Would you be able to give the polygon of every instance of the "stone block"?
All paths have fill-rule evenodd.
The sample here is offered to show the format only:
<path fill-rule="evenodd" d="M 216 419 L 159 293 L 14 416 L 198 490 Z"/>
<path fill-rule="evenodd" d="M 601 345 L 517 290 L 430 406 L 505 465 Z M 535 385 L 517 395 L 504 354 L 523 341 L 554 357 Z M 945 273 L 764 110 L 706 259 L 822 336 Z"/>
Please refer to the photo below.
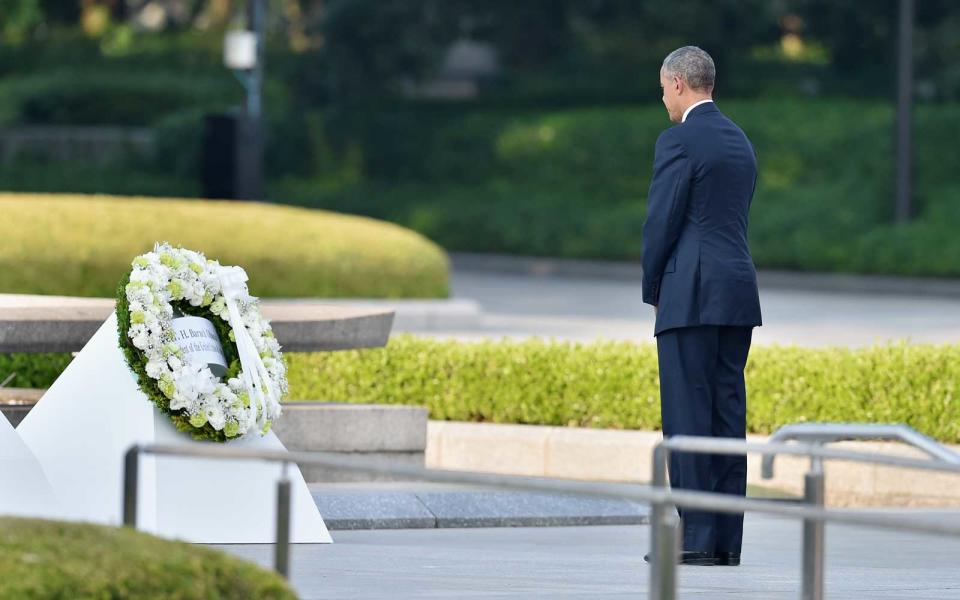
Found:
<path fill-rule="evenodd" d="M 426 408 L 413 406 L 312 402 L 288 402 L 283 404 L 283 416 L 272 426 L 279 438 L 289 450 L 337 452 L 424 452 L 426 445 L 428 412 Z"/>
<path fill-rule="evenodd" d="M 649 481 L 652 450 L 660 438 L 660 432 L 631 431 L 430 421 L 428 428 L 427 466 L 435 468 L 481 471 L 529 476 L 545 476 L 597 481 Z M 826 481 L 827 503 L 832 506 L 960 506 L 960 476 L 926 471 L 899 469 L 857 462 L 826 461 Z M 761 477 L 761 455 L 751 453 L 748 457 L 748 484 L 795 496 L 803 495 L 804 477 L 810 467 L 810 458 L 782 455 L 775 460 L 774 479 L 766 480 Z M 902 444 L 873 442 L 844 442 L 830 446 L 864 453 L 891 454 L 924 458 L 923 454 Z M 765 442 L 767 437 L 752 435 L 747 438 L 754 442 Z"/>
<path fill-rule="evenodd" d="M 651 477 L 651 457 L 654 446 L 662 440 L 662 435 L 656 432 L 566 428 L 556 427 L 551 429 L 546 444 L 546 475 L 551 477 L 608 481 L 627 481 L 632 482 L 649 481 Z"/>
<path fill-rule="evenodd" d="M 312 402 L 290 402 L 283 405 L 283 416 L 274 424 L 273 429 L 289 451 L 321 452 L 326 454 L 361 456 L 387 466 L 402 466 L 423 467 L 427 433 L 427 409 L 413 406 Z M 321 482 L 396 481 L 404 477 L 332 469 L 320 466 L 303 465 L 301 469 L 307 482 Z"/>
<path fill-rule="evenodd" d="M 384 481 L 407 481 L 404 476 L 385 474 L 375 474 L 367 472 L 334 469 L 322 466 L 301 465 L 301 470 L 307 483 L 324 482 L 361 482 Z M 336 456 L 348 456 L 362 458 L 386 467 L 392 466 L 413 467 L 424 468 L 424 452 L 352 452 L 348 453 L 336 452 L 321 452 L 320 455 Z"/>
<path fill-rule="evenodd" d="M 913 506 L 960 506 L 960 474 L 947 473 L 914 469 L 905 469 L 878 465 L 875 495 L 882 500 L 884 505 Z M 877 450 L 885 453 L 916 458 L 926 458 L 925 454 L 915 449 L 894 443 L 873 443 Z"/>
<path fill-rule="evenodd" d="M 15 429 L 33 407 L 45 391 L 42 389 L 18 388 L 0 388 L 0 411 L 8 420 Z"/>
<path fill-rule="evenodd" d="M 523 425 L 497 425 L 447 422 L 440 433 L 432 438 L 439 444 L 439 450 L 430 452 L 431 458 L 440 461 L 428 463 L 429 467 L 436 468 L 537 476 L 544 476 L 546 468 L 546 441 L 549 428 Z"/>

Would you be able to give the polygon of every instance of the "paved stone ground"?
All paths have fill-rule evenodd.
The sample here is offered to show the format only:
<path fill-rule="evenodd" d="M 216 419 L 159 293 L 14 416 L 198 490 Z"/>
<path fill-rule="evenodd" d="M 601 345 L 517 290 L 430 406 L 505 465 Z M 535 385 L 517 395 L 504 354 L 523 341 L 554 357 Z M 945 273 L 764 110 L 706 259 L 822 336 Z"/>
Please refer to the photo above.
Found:
<path fill-rule="evenodd" d="M 452 279 L 453 299 L 477 301 L 483 312 L 470 323 L 411 323 L 409 327 L 398 321 L 396 330 L 441 337 L 472 339 L 537 336 L 573 340 L 591 340 L 599 338 L 652 342 L 653 310 L 642 303 L 639 282 L 622 279 L 591 279 L 572 277 L 541 277 L 455 269 Z M 960 298 L 869 293 L 789 290 L 779 287 L 760 291 L 765 325 L 755 330 L 755 342 L 820 346 L 830 345 L 863 346 L 878 342 L 909 339 L 918 342 L 955 342 L 960 340 Z"/>
<path fill-rule="evenodd" d="M 303 599 L 361 599 L 452 598 L 465 600 L 547 598 L 554 599 L 647 598 L 648 568 L 641 560 L 648 544 L 648 526 L 596 526 L 586 527 L 337 531 L 332 545 L 296 545 L 292 558 L 294 584 Z M 827 598 L 831 600 L 960 600 L 960 540 L 831 525 L 827 527 Z M 777 600 L 799 598 L 800 526 L 797 522 L 752 515 L 747 517 L 744 565 L 738 568 L 708 567 L 681 567 L 679 598 Z M 271 565 L 272 546 L 223 546 L 230 552 L 265 565 Z M 928 512 L 930 518 L 960 522 L 960 513 Z"/>
<path fill-rule="evenodd" d="M 419 482 L 364 482 L 366 483 L 310 484 L 311 491 L 329 530 L 489 527 L 528 527 L 629 524 L 644 524 L 648 522 L 648 507 L 644 504 L 623 499 L 499 489 L 490 487 Z"/>

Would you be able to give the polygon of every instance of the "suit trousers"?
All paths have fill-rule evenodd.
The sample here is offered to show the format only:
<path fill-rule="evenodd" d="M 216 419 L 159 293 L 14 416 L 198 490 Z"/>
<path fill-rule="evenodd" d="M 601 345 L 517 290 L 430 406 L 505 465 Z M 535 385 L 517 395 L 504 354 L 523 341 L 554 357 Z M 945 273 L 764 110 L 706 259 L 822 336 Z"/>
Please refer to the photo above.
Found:
<path fill-rule="evenodd" d="M 696 326 L 666 330 L 656 336 L 660 374 L 661 408 L 664 436 L 685 435 L 745 439 L 746 429 L 746 396 L 744 373 L 752 338 L 752 327 L 726 326 Z M 746 457 L 671 452 L 668 470 L 671 488 L 746 496 L 747 463 Z M 689 511 L 680 509 L 684 551 L 741 553 L 743 515 Z"/>

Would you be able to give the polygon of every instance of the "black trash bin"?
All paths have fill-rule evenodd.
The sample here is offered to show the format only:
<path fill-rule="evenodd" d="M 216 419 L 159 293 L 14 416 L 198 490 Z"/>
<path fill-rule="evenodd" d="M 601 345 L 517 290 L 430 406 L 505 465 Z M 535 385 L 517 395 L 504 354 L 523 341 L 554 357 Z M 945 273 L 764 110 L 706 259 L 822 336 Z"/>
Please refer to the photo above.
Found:
<path fill-rule="evenodd" d="M 205 116 L 202 140 L 202 156 L 201 175 L 202 193 L 205 198 L 224 199 L 262 199 L 262 163 L 260 131 L 257 123 L 239 114 L 211 114 Z"/>

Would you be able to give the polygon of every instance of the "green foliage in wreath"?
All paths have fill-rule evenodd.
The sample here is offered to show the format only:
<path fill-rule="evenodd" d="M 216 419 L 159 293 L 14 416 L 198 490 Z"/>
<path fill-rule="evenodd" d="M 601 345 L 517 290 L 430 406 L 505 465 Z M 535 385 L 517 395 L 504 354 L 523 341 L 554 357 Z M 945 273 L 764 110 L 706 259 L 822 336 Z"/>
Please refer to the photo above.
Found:
<path fill-rule="evenodd" d="M 127 273 L 118 286 L 116 309 L 120 345 L 126 361 L 136 376 L 138 387 L 158 408 L 161 412 L 169 417 L 178 431 L 190 434 L 193 439 L 221 442 L 226 442 L 228 438 L 224 430 L 217 430 L 208 422 L 201 427 L 195 427 L 191 422 L 186 410 L 172 411 L 169 406 L 169 400 L 160 389 L 157 381 L 147 375 L 145 368 L 146 363 L 143 353 L 134 346 L 128 334 L 130 323 L 129 303 L 125 291 L 131 275 Z M 237 376 L 241 368 L 239 357 L 229 324 L 211 312 L 209 307 L 195 307 L 184 301 L 175 301 L 170 304 L 185 315 L 204 318 L 210 321 L 216 329 L 228 367 L 224 380 Z"/>

